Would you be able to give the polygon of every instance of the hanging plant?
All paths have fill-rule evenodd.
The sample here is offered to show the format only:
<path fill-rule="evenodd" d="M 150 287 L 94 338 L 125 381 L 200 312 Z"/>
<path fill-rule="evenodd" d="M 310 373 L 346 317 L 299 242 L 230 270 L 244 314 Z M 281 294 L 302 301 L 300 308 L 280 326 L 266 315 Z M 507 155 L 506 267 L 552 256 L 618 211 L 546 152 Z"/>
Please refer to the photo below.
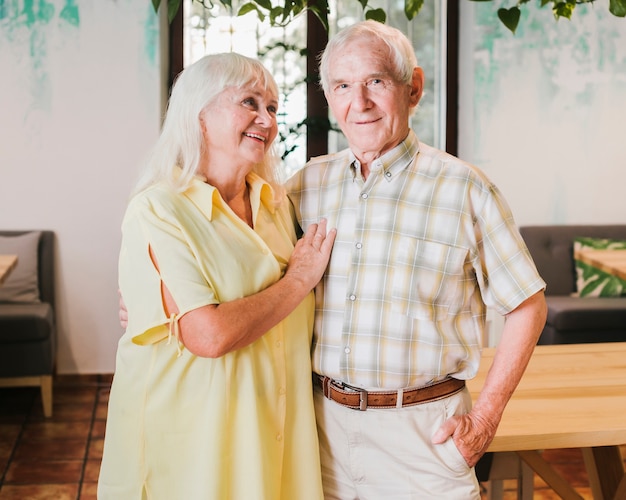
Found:
<path fill-rule="evenodd" d="M 296 16 L 308 10 L 317 16 L 328 31 L 328 0 L 280 0 L 274 3 L 270 0 L 250 0 L 242 5 L 236 15 L 242 15 L 255 11 L 262 22 L 267 18 L 272 26 L 285 26 Z M 540 8 L 550 5 L 556 21 L 560 18 L 571 19 L 577 6 L 581 4 L 593 4 L 596 0 L 536 0 Z M 498 9 L 497 14 L 498 18 L 511 32 L 515 33 L 521 17 L 521 9 L 526 7 L 530 0 L 518 0 L 512 7 Z M 386 21 L 386 12 L 380 8 L 373 8 L 368 4 L 368 0 L 357 0 L 363 8 L 365 19 L 371 19 L 382 22 Z M 168 18 L 170 23 L 180 8 L 182 0 L 150 0 L 156 12 L 162 3 L 166 3 Z M 404 11 L 408 20 L 412 20 L 418 14 L 425 0 L 404 0 Z M 626 17 L 626 0 L 609 0 L 609 12 L 618 17 Z M 192 0 L 208 8 L 212 8 L 215 2 L 211 0 Z M 216 0 L 226 7 L 232 8 L 231 0 Z M 468 0 L 488 2 L 493 0 Z"/>

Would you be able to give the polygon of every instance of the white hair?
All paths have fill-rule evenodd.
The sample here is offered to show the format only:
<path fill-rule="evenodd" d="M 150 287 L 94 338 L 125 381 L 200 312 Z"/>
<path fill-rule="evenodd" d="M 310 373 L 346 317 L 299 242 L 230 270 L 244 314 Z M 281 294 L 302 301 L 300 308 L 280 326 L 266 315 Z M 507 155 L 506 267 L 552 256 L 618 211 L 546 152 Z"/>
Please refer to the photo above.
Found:
<path fill-rule="evenodd" d="M 198 169 L 205 145 L 200 120 L 200 112 L 228 87 L 239 87 L 259 83 L 278 97 L 278 88 L 274 79 L 267 69 L 257 60 L 235 53 L 220 53 L 206 56 L 184 69 L 178 76 L 173 87 L 161 133 L 147 160 L 143 173 L 135 189 L 138 192 L 159 181 L 165 181 L 178 191 L 183 191 L 188 188 Z M 253 170 L 273 186 L 277 197 L 283 192 L 279 182 L 279 157 L 272 144 L 261 163 L 255 165 Z M 175 174 L 176 167 L 182 168 L 182 173 L 178 178 Z"/>
<path fill-rule="evenodd" d="M 400 30 L 373 20 L 367 20 L 352 25 L 342 30 L 331 38 L 319 59 L 319 71 L 323 90 L 326 94 L 329 89 L 329 65 L 333 55 L 348 44 L 358 39 L 375 38 L 385 43 L 389 49 L 389 53 L 395 78 L 400 82 L 411 85 L 413 72 L 418 63 L 411 42 Z"/>

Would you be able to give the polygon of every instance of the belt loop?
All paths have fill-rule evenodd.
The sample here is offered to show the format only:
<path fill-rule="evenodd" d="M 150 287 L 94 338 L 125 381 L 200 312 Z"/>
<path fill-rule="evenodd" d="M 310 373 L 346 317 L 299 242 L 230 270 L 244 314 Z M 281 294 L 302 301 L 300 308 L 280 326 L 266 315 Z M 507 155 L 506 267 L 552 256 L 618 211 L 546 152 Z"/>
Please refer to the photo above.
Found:
<path fill-rule="evenodd" d="M 359 410 L 364 411 L 367 409 L 368 403 L 368 393 L 365 389 L 360 389 L 359 392 Z"/>
<path fill-rule="evenodd" d="M 397 395 L 396 408 L 402 408 L 403 406 L 403 396 L 404 390 L 405 389 L 401 388 L 399 390 L 398 388 Z"/>
<path fill-rule="evenodd" d="M 331 394 L 330 387 L 331 379 L 328 377 L 324 376 L 322 380 L 323 390 L 323 395 L 329 399 L 331 399 Z"/>

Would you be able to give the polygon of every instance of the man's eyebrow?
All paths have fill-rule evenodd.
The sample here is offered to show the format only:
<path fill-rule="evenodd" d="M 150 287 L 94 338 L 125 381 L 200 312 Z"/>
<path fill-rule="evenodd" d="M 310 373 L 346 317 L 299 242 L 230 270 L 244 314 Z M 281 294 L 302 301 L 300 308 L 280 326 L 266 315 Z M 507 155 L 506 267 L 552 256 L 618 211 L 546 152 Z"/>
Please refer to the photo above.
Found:
<path fill-rule="evenodd" d="M 330 83 L 333 84 L 349 82 L 362 81 L 367 81 L 373 79 L 394 79 L 391 73 L 387 71 L 378 72 L 372 73 L 368 75 L 362 80 L 350 80 L 346 78 L 338 78 L 330 79 Z"/>

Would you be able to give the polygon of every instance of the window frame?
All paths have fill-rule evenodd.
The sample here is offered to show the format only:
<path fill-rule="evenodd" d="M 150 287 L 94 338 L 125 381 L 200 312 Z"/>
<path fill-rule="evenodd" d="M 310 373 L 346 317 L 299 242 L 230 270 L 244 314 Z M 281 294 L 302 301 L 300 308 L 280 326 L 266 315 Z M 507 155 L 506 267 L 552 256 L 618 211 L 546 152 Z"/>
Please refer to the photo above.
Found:
<path fill-rule="evenodd" d="M 458 146 L 458 109 L 459 5 L 459 0 L 447 0 L 446 59 L 446 87 L 445 106 L 446 152 L 457 156 Z M 169 26 L 168 37 L 168 95 L 176 76 L 184 69 L 183 24 L 183 10 L 182 5 Z M 328 35 L 322 24 L 316 16 L 308 11 L 307 16 L 307 48 L 310 54 L 317 54 L 322 51 L 328 40 Z M 323 111 L 327 109 L 327 104 L 323 94 L 316 84 L 311 81 L 307 83 L 307 117 L 327 118 Z M 328 133 L 323 131 L 307 131 L 306 152 L 306 159 L 328 153 Z M 315 57 L 307 57 L 307 74 L 317 74 L 317 62 Z"/>

